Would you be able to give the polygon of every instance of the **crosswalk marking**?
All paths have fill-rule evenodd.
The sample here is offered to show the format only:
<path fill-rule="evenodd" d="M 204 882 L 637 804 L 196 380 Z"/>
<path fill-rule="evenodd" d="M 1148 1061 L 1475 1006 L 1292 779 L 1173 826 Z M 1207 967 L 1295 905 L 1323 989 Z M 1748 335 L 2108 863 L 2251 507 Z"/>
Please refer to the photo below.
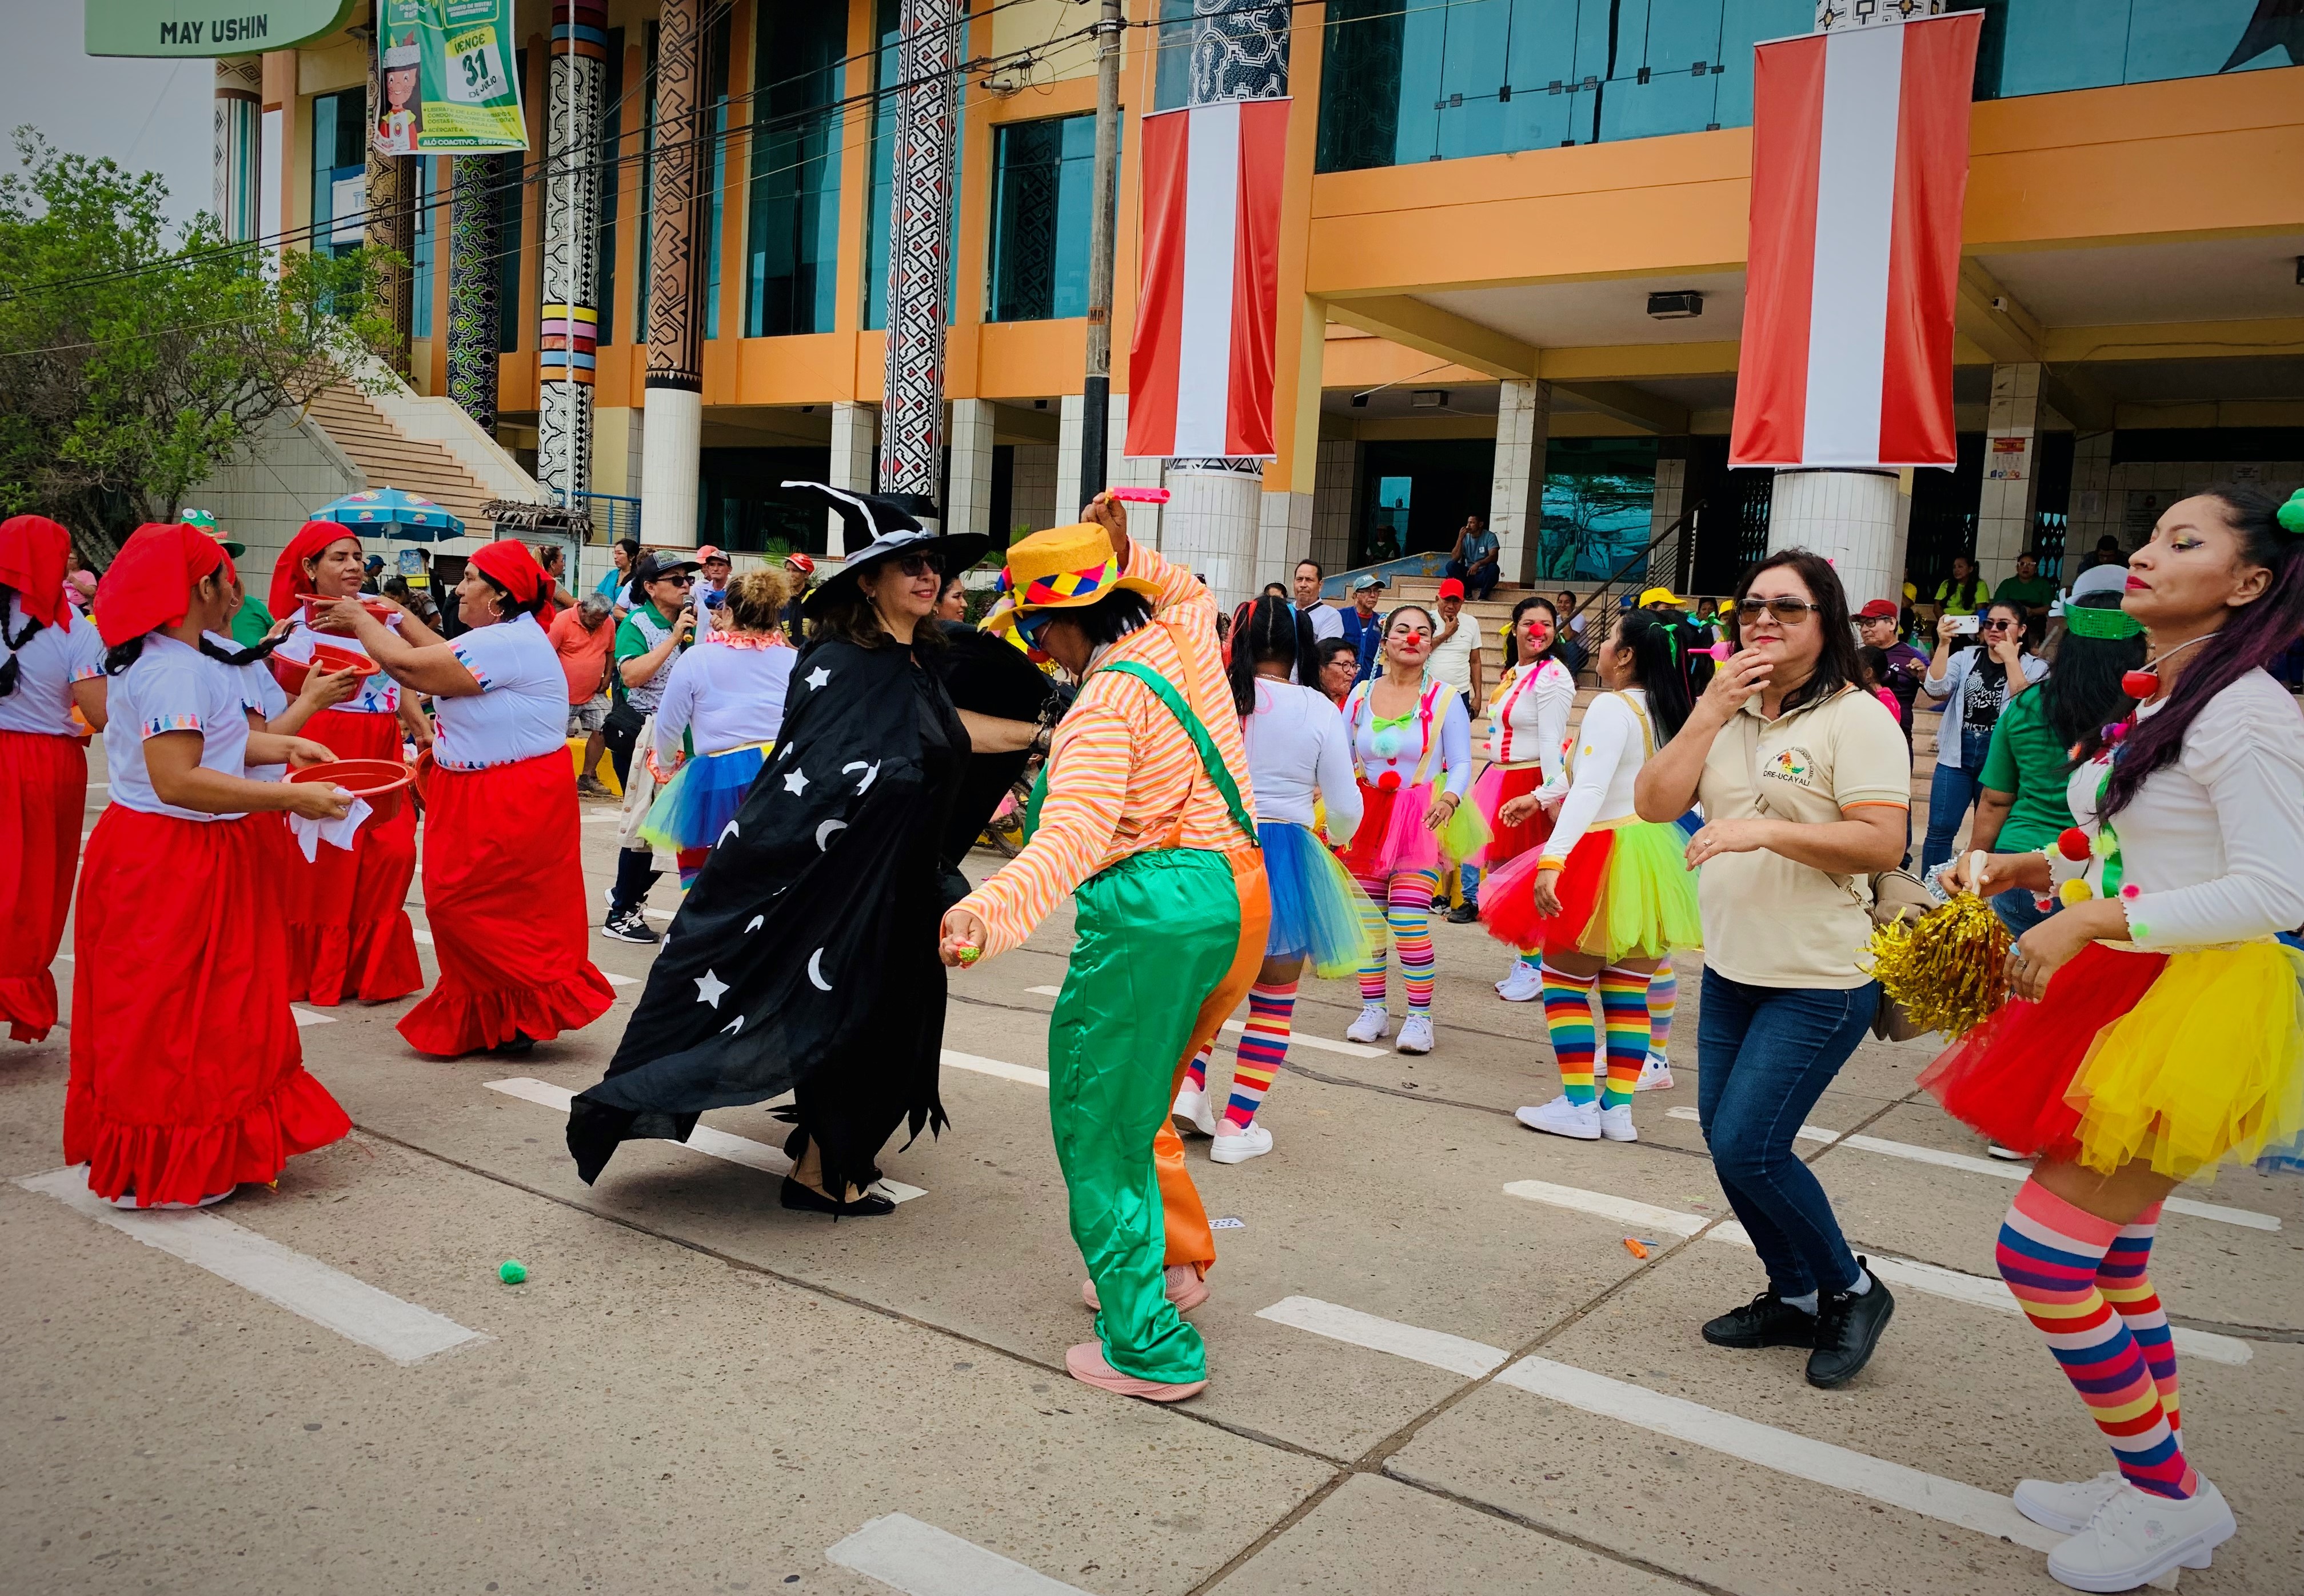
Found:
<path fill-rule="evenodd" d="M 88 1190 L 88 1167 L 80 1164 L 21 1178 L 14 1183 L 26 1190 L 51 1196 L 75 1211 L 148 1246 L 190 1262 L 404 1365 L 491 1338 L 394 1296 L 206 1210 L 140 1211 L 116 1209 Z"/>
<path fill-rule="evenodd" d="M 1087 1596 L 1082 1591 L 950 1533 L 902 1514 L 894 1514 L 874 1520 L 826 1551 L 826 1559 L 912 1596 Z"/>
<path fill-rule="evenodd" d="M 950 1050 L 943 1050 L 940 1061 L 945 1066 L 1002 1078 L 1046 1090 L 1049 1084 L 1048 1071 Z"/>
<path fill-rule="evenodd" d="M 336 1023 L 337 1017 L 322 1013 L 298 1005 L 291 1004 L 291 1012 L 299 1029 L 322 1025 Z"/>
<path fill-rule="evenodd" d="M 2033 1524 L 2020 1514 L 2009 1498 L 1541 1357 L 1514 1361 L 1495 1376 L 1497 1383 L 1783 1473 L 2043 1551 L 2052 1550 L 2068 1537 Z M 1476 1378 L 1504 1363 L 1510 1355 L 1498 1348 L 1296 1296 L 1260 1312 L 1258 1317 Z"/>
<path fill-rule="evenodd" d="M 1392 1056 L 1391 1051 L 1347 1042 L 1338 1042 L 1293 1030 L 1289 1040 L 1292 1047 L 1300 1046 L 1351 1057 L 1368 1059 Z M 1054 985 L 1032 985 L 1023 989 L 1029 993 L 1053 997 L 1060 994 L 1061 987 Z M 1239 1033 L 1245 1031 L 1244 1021 L 1226 1020 L 1222 1028 L 1227 1032 Z"/>
<path fill-rule="evenodd" d="M 1530 1180 L 1510 1182 L 1503 1188 L 1507 1195 L 1563 1209 L 1586 1212 L 1638 1227 L 1684 1237 L 1705 1233 L 1707 1239 L 1751 1250 L 1754 1246 L 1745 1228 L 1732 1220 L 1714 1225 L 1714 1216 L 1676 1211 L 1606 1194 Z M 2003 1281 L 1875 1252 L 1868 1254 L 1868 1266 L 1874 1273 L 1897 1286 L 2013 1316 L 2022 1310 Z M 2239 1338 L 2177 1327 L 2171 1330 L 2176 1347 L 2189 1355 L 2227 1364 L 2244 1364 L 2253 1360 L 2252 1346 Z"/>
<path fill-rule="evenodd" d="M 780 1149 L 699 1123 L 692 1128 L 687 1141 L 672 1144 L 778 1176 L 789 1175 L 792 1162 Z M 571 1091 L 532 1077 L 512 1077 L 483 1083 L 487 1088 L 566 1114 L 574 1096 Z M 870 1188 L 899 1203 L 926 1195 L 925 1189 L 885 1178 Z"/>
<path fill-rule="evenodd" d="M 1840 1133 L 1816 1125 L 1803 1125 L 1795 1134 L 1798 1139 L 1824 1144 L 1841 1144 L 1856 1150 L 2020 1182 L 2030 1174 L 2029 1164 L 1992 1160 L 1868 1136 Z M 2279 1217 L 2229 1205 L 2172 1196 L 2164 1201 L 2164 1210 L 2251 1229 L 2276 1232 L 2283 1228 Z M 1674 1106 L 1666 1110 L 1668 1118 L 1693 1121 L 1700 1119 L 1696 1109 Z"/>

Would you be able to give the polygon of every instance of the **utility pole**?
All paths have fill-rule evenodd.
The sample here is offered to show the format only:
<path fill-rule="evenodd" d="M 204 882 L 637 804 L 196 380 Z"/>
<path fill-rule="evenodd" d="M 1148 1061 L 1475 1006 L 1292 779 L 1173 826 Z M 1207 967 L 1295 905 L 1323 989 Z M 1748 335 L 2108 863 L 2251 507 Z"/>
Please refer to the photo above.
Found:
<path fill-rule="evenodd" d="M 1110 386 L 1117 166 L 1120 127 L 1119 82 L 1121 44 L 1124 30 L 1122 0 L 1102 0 L 1102 15 L 1097 24 L 1097 97 L 1089 230 L 1086 367 L 1083 394 L 1079 496 L 1084 503 L 1105 487 Z M 1059 513 L 1071 514 L 1072 506 L 1058 506 Z"/>

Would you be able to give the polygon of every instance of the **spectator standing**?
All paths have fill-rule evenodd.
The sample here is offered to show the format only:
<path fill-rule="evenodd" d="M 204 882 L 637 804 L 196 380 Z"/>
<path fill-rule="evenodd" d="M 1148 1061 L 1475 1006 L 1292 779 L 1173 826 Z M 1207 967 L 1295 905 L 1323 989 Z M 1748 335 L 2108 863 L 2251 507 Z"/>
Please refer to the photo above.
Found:
<path fill-rule="evenodd" d="M 1468 716 L 1477 715 L 1484 693 L 1480 629 L 1477 619 L 1465 613 L 1465 586 L 1453 577 L 1443 580 L 1437 593 L 1440 629 L 1427 663 L 1427 675 L 1446 684 L 1463 702 Z"/>
<path fill-rule="evenodd" d="M 1586 637 L 1588 622 L 1572 591 L 1562 590 L 1555 597 L 1555 612 L 1561 619 L 1562 638 L 1559 655 L 1572 675 L 1581 670 L 1588 656 Z"/>
<path fill-rule="evenodd" d="M 1989 751 L 1994 726 L 2013 698 L 2048 673 L 2047 663 L 2029 651 L 2027 615 L 2021 604 L 1990 602 L 1979 624 L 1980 645 L 1967 645 L 1952 614 L 1939 619 L 1937 648 L 1921 684 L 1930 697 L 1948 704 L 1940 726 L 1929 802 L 1928 825 L 1919 858 L 1922 875 L 1951 858 L 1959 828 L 1976 796 L 1978 780 Z"/>
<path fill-rule="evenodd" d="M 616 540 L 610 552 L 614 569 L 602 576 L 594 591 L 609 599 L 613 609 L 622 611 L 631 607 L 631 600 L 627 591 L 631 569 L 640 552 L 637 539 L 629 536 Z"/>
<path fill-rule="evenodd" d="M 706 544 L 698 549 L 699 575 L 691 592 L 691 601 L 697 615 L 699 640 L 717 629 L 721 620 L 719 612 L 724 609 L 733 570 L 733 559 L 718 546 Z"/>
<path fill-rule="evenodd" d="M 565 584 L 565 549 L 558 543 L 546 543 L 535 553 L 538 566 L 545 572 L 546 586 L 546 601 L 556 613 L 574 608 L 577 601 Z"/>
<path fill-rule="evenodd" d="M 1881 682 L 1895 698 L 1899 722 L 1909 745 L 1912 733 L 1914 703 L 1928 665 L 1928 656 L 1902 639 L 1899 630 L 1900 612 L 1893 600 L 1876 599 L 1868 602 L 1858 614 L 1859 637 L 1863 646 L 1882 650 L 1886 663 Z"/>
<path fill-rule="evenodd" d="M 1500 579 L 1499 539 L 1487 527 L 1485 516 L 1477 511 L 1469 514 L 1454 542 L 1444 574 L 1461 582 L 1473 597 L 1484 601 L 1489 597 Z"/>
<path fill-rule="evenodd" d="M 1341 636 L 1321 639 L 1316 646 L 1318 665 L 1317 686 L 1320 691 L 1341 710 L 1352 687 L 1358 680 L 1359 656 L 1355 644 Z"/>
<path fill-rule="evenodd" d="M 606 717 L 606 743 L 624 794 L 624 823 L 620 829 L 617 875 L 603 933 L 617 940 L 653 944 L 658 937 L 648 925 L 640 908 L 657 877 L 653 849 L 638 833 L 655 797 L 655 781 L 635 760 L 635 749 L 648 730 L 678 655 L 694 640 L 695 612 L 688 599 L 697 563 L 653 552 L 641 554 L 632 564 L 631 593 L 640 600 L 618 626 L 613 648 L 624 700 Z"/>
<path fill-rule="evenodd" d="M 782 568 L 787 578 L 792 595 L 785 606 L 784 626 L 787 638 L 800 638 L 804 621 L 802 610 L 805 601 L 816 586 L 816 565 L 812 556 L 804 551 L 792 550 L 783 558 Z"/>
<path fill-rule="evenodd" d="M 1316 642 L 1322 642 L 1343 636 L 1343 616 L 1334 607 L 1326 603 L 1321 595 L 1324 574 L 1323 567 L 1316 561 L 1306 559 L 1298 562 L 1292 574 L 1295 607 L 1310 623 Z"/>
<path fill-rule="evenodd" d="M 1385 586 L 1381 578 L 1370 573 L 1354 578 L 1351 585 L 1352 607 L 1340 614 L 1340 636 L 1353 646 L 1356 660 L 1355 683 L 1371 679 L 1378 669 L 1383 632 L 1383 620 L 1376 608 Z"/>
<path fill-rule="evenodd" d="M 569 705 L 567 736 L 586 738 L 577 784 L 580 794 L 606 797 L 607 790 L 597 781 L 597 769 L 606 746 L 604 728 L 610 704 L 607 688 L 608 654 L 617 629 L 611 623 L 611 601 L 596 592 L 556 615 L 547 633 L 567 680 Z"/>

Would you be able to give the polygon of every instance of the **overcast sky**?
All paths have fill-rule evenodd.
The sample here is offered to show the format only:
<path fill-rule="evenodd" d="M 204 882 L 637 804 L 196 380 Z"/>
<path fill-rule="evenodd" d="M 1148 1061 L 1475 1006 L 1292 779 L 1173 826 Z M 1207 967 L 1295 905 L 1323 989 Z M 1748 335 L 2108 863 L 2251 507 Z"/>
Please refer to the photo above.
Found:
<path fill-rule="evenodd" d="M 157 172 L 169 186 L 171 216 L 181 222 L 213 204 L 212 148 L 213 63 L 202 57 L 180 61 L 89 57 L 82 53 L 82 0 L 0 0 L 16 13 L 0 56 L 0 169 L 16 169 L 13 129 L 30 122 L 60 149 L 112 158 L 132 170 Z"/>

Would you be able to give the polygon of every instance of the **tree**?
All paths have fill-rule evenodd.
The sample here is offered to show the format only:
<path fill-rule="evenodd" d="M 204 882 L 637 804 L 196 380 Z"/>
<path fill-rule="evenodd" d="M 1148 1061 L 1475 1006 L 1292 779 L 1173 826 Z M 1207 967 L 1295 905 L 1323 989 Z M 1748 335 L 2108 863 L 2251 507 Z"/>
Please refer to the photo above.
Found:
<path fill-rule="evenodd" d="M 67 525 L 91 562 L 104 564 L 140 521 L 173 519 L 186 492 L 234 456 L 265 421 L 352 375 L 389 333 L 369 307 L 390 253 L 363 248 L 339 258 L 305 250 L 229 243 L 204 214 L 168 242 L 163 210 L 168 191 L 157 174 L 130 174 L 112 161 L 58 153 L 28 126 L 14 135 L 22 171 L 0 176 L 0 511 L 44 513 Z"/>

